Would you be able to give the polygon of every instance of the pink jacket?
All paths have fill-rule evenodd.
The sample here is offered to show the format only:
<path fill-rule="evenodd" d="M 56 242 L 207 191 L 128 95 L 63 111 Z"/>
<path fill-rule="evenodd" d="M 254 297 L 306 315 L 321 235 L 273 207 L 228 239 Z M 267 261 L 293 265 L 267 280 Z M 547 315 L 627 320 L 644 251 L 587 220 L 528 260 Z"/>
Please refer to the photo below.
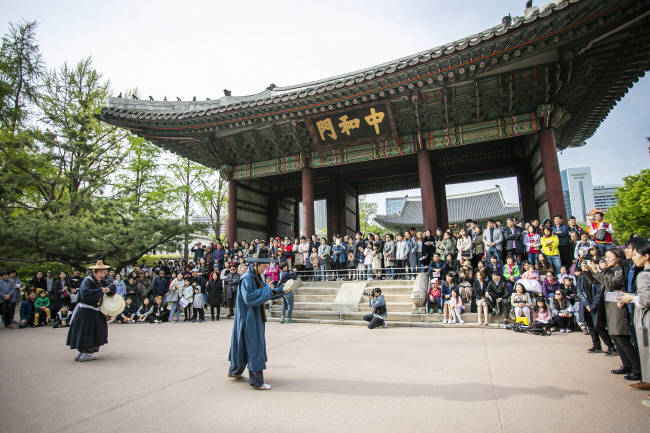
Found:
<path fill-rule="evenodd" d="M 270 263 L 265 272 L 268 278 L 270 278 L 275 282 L 279 281 L 278 280 L 279 270 L 279 266 L 275 263 Z"/>
<path fill-rule="evenodd" d="M 298 252 L 303 254 L 304 262 L 305 264 L 309 260 L 310 248 L 310 244 L 307 242 L 303 243 L 298 244 Z"/>
<path fill-rule="evenodd" d="M 523 273 L 522 278 L 530 280 L 534 280 L 539 281 L 539 274 L 535 271 L 527 271 Z"/>

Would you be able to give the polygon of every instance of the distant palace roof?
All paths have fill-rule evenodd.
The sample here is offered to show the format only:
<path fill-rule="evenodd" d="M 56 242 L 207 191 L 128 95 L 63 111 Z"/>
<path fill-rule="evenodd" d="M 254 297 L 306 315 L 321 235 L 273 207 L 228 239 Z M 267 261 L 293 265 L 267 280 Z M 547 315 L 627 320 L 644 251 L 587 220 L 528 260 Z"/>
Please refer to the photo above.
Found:
<path fill-rule="evenodd" d="M 543 6 L 527 8 L 522 16 L 505 16 L 500 24 L 460 40 L 362 70 L 293 86 L 273 87 L 252 96 L 225 96 L 217 100 L 170 102 L 110 98 L 109 105 L 96 116 L 107 123 L 125 128 L 187 158 L 214 168 L 228 167 L 236 172 L 236 180 L 300 170 L 303 159 L 320 158 L 306 127 L 305 116 L 382 101 L 390 103 L 399 144 L 409 142 L 414 134 L 421 133 L 428 149 L 456 146 L 514 136 L 535 135 L 539 117 L 555 128 L 558 149 L 583 145 L 616 104 L 649 68 L 650 52 L 649 2 L 622 0 L 555 0 Z"/>
<path fill-rule="evenodd" d="M 516 216 L 520 214 L 520 204 L 509 204 L 505 202 L 500 187 L 492 189 L 456 195 L 447 196 L 448 222 L 453 223 L 464 223 L 468 218 L 478 221 L 509 216 Z M 423 222 L 422 202 L 421 197 L 406 197 L 399 212 L 391 215 L 379 215 L 374 217 L 375 221 L 388 228 L 411 226 L 422 226 Z"/>

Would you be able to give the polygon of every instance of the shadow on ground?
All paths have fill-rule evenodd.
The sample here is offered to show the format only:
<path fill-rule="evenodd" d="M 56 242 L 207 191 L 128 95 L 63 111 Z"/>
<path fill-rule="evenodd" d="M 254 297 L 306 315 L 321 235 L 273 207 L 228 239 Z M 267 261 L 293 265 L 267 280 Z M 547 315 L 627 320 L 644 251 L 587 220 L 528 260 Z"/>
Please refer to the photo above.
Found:
<path fill-rule="evenodd" d="M 568 396 L 585 395 L 583 391 L 564 389 L 553 386 L 542 386 L 533 388 L 495 385 L 479 383 L 459 383 L 444 385 L 363 381 L 354 381 L 330 379 L 325 380 L 307 379 L 278 379 L 272 381 L 275 392 L 292 392 L 357 396 L 394 397 L 436 397 L 447 400 L 469 402 L 492 401 L 497 398 L 518 397 L 522 396 L 541 397 L 554 400 L 562 399 Z"/>

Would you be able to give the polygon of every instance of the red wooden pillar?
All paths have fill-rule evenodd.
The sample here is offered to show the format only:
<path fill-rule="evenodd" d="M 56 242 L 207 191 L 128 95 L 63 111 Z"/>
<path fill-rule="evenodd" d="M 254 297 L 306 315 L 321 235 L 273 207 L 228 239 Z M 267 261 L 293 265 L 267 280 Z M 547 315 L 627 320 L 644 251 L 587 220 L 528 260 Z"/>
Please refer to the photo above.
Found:
<path fill-rule="evenodd" d="M 555 215 L 561 215 L 566 222 L 566 211 L 558 161 L 556 144 L 553 129 L 546 127 L 539 132 L 539 144 L 545 184 L 549 211 L 551 222 Z"/>
<path fill-rule="evenodd" d="M 305 165 L 302 170 L 302 185 L 303 231 L 303 235 L 309 239 L 315 232 L 314 203 L 313 169 Z"/>
<path fill-rule="evenodd" d="M 431 168 L 431 163 L 428 149 L 420 149 L 417 154 L 419 175 L 422 201 L 423 221 L 424 230 L 430 230 L 434 233 L 437 226 L 437 221 L 435 199 L 435 195 L 433 185 L 433 178 Z"/>
<path fill-rule="evenodd" d="M 237 239 L 237 185 L 235 180 L 229 180 L 228 183 L 227 208 L 226 237 L 231 246 Z"/>

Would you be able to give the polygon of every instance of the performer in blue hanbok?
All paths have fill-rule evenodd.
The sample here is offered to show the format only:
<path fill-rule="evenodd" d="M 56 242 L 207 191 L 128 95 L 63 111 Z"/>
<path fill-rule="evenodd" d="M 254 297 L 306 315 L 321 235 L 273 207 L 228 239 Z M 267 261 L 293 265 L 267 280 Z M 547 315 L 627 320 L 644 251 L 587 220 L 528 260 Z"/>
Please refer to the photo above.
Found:
<path fill-rule="evenodd" d="M 273 259 L 248 257 L 244 259 L 249 263 L 249 268 L 239 281 L 236 297 L 234 321 L 229 358 L 231 363 L 227 377 L 238 379 L 244 379 L 242 374 L 247 365 L 249 372 L 249 385 L 260 390 L 268 390 L 272 387 L 264 382 L 263 372 L 266 368 L 267 354 L 266 356 L 265 325 L 266 320 L 264 305 L 267 301 L 280 298 L 285 291 L 290 291 L 294 280 L 275 290 L 263 279 L 264 272 Z"/>

